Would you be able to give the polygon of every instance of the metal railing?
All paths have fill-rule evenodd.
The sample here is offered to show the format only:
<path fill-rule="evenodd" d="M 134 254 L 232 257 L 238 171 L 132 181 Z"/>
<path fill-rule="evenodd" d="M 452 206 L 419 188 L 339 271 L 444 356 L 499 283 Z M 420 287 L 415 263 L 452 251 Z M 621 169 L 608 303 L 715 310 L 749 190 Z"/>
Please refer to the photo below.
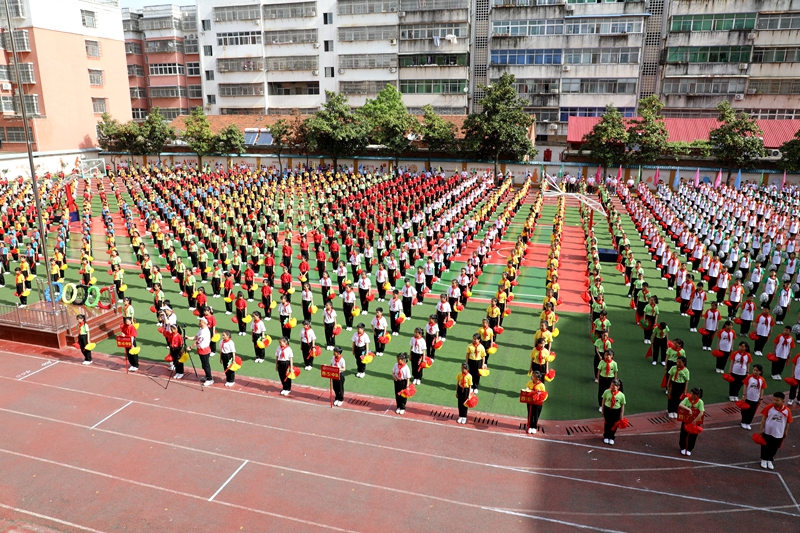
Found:
<path fill-rule="evenodd" d="M 23 328 L 35 328 L 39 330 L 50 332 L 58 332 L 70 329 L 70 323 L 69 314 L 66 307 L 62 305 L 58 305 L 55 310 L 49 309 L 20 308 L 14 305 L 10 305 L 0 304 L 0 323 Z"/>

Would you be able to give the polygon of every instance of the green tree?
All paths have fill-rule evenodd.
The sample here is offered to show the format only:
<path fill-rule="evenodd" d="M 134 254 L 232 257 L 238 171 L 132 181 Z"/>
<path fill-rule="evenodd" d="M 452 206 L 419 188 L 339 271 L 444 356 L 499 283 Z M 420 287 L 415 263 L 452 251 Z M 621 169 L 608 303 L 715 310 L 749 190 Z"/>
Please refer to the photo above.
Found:
<path fill-rule="evenodd" d="M 410 151 L 416 130 L 419 128 L 419 123 L 408 111 L 402 100 L 402 95 L 394 85 L 388 84 L 379 93 L 375 99 L 367 99 L 365 104 L 359 111 L 365 120 L 370 140 L 374 143 L 383 146 L 382 151 L 393 158 L 395 171 L 398 167 L 400 156 L 404 153 Z"/>
<path fill-rule="evenodd" d="M 246 151 L 244 133 L 234 124 L 229 124 L 218 133 L 214 138 L 214 152 L 221 154 L 232 154 L 241 155 Z"/>
<path fill-rule="evenodd" d="M 781 158 L 777 163 L 780 169 L 790 172 L 795 172 L 800 171 L 800 130 L 798 130 L 792 139 L 784 143 L 780 148 L 781 154 Z"/>
<path fill-rule="evenodd" d="M 127 148 L 124 144 L 124 140 L 122 136 L 123 125 L 113 118 L 107 113 L 103 113 L 100 121 L 97 126 L 97 130 L 98 144 L 101 149 L 107 152 L 127 152 Z M 116 158 L 114 154 L 111 154 L 111 162 L 113 167 L 116 168 Z"/>
<path fill-rule="evenodd" d="M 202 168 L 202 157 L 213 152 L 215 148 L 216 139 L 210 128 L 210 123 L 202 108 L 198 106 L 193 109 L 191 113 L 185 120 L 185 129 L 181 136 L 186 145 L 198 155 L 198 168 Z"/>
<path fill-rule="evenodd" d="M 270 132 L 272 136 L 272 147 L 275 154 L 277 155 L 279 164 L 279 171 L 282 175 L 283 170 L 282 165 L 282 154 L 286 149 L 292 145 L 292 126 L 284 119 L 278 119 L 270 128 Z"/>
<path fill-rule="evenodd" d="M 368 136 L 367 128 L 361 116 L 353 112 L 349 105 L 346 96 L 326 90 L 326 102 L 318 112 L 306 120 L 310 142 L 315 150 L 331 157 L 335 170 L 338 166 L 338 160 L 344 156 L 353 156 L 360 152 L 366 147 Z"/>
<path fill-rule="evenodd" d="M 160 156 L 166 144 L 176 139 L 176 133 L 174 128 L 169 124 L 161 113 L 159 107 L 155 107 L 151 109 L 146 118 L 139 126 L 140 134 L 145 140 L 145 154 L 156 154 L 160 162 Z"/>
<path fill-rule="evenodd" d="M 496 177 L 498 162 L 501 156 L 520 161 L 526 157 L 534 157 L 538 152 L 533 146 L 528 134 L 534 124 L 534 118 L 523 110 L 524 101 L 518 96 L 515 87 L 515 77 L 505 72 L 498 81 L 489 86 L 480 86 L 486 95 L 477 102 L 482 111 L 468 115 L 462 128 L 465 134 L 468 148 L 482 158 L 490 157 L 494 164 L 494 172 Z"/>
<path fill-rule="evenodd" d="M 309 152 L 313 149 L 313 145 L 308 126 L 308 118 L 304 119 L 301 113 L 298 109 L 293 109 L 291 115 L 292 115 L 291 128 L 291 140 L 292 144 L 299 152 L 305 156 L 307 169 L 309 162 Z"/>
<path fill-rule="evenodd" d="M 712 146 L 712 155 L 723 167 L 728 169 L 727 179 L 726 183 L 730 183 L 731 176 L 733 169 L 743 169 L 752 168 L 758 158 L 765 157 L 766 153 L 763 142 L 763 132 L 754 120 L 745 112 L 736 112 L 728 101 L 723 100 L 718 106 L 720 126 L 709 133 L 709 140 Z"/>
<path fill-rule="evenodd" d="M 427 148 L 427 168 L 431 169 L 431 158 L 430 154 L 434 152 L 451 154 L 455 152 L 457 147 L 456 138 L 456 126 L 435 112 L 431 105 L 427 104 L 423 107 L 423 116 L 419 131 L 422 136 L 422 140 Z"/>
<path fill-rule="evenodd" d="M 627 130 L 628 138 L 628 161 L 637 164 L 644 164 L 651 163 L 664 156 L 668 151 L 668 133 L 661 112 L 664 105 L 655 94 L 643 99 L 639 103 L 638 117 L 629 121 Z"/>
<path fill-rule="evenodd" d="M 609 104 L 599 122 L 597 122 L 590 132 L 584 135 L 580 153 L 591 152 L 591 158 L 602 166 L 604 176 L 609 166 L 623 163 L 626 156 L 626 148 L 628 141 L 628 132 L 625 126 L 623 117 L 617 108 Z"/>

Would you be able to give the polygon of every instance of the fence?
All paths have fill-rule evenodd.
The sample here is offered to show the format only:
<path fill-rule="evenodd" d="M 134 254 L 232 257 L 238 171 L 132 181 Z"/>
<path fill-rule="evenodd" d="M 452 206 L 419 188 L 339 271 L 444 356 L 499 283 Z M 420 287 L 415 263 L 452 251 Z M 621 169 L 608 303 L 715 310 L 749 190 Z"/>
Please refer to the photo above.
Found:
<path fill-rule="evenodd" d="M 55 310 L 51 309 L 39 309 L 28 307 L 22 308 L 12 305 L 0 304 L 0 324 L 3 324 L 27 329 L 34 328 L 38 330 L 56 333 L 61 331 L 70 329 L 70 322 L 68 310 L 65 306 L 59 304 Z"/>

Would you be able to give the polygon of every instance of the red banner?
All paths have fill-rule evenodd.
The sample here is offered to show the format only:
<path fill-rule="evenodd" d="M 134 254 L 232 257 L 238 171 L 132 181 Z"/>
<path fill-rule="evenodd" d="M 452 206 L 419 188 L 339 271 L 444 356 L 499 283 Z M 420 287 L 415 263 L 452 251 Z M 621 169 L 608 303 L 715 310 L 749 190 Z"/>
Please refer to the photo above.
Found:
<path fill-rule="evenodd" d="M 530 390 L 520 390 L 520 402 L 527 404 L 534 404 L 536 396 L 536 391 Z"/>
<path fill-rule="evenodd" d="M 126 348 L 131 348 L 132 346 L 132 338 L 128 336 L 118 336 L 117 338 L 116 336 L 117 347 Z"/>
<path fill-rule="evenodd" d="M 323 365 L 321 367 L 321 377 L 325 379 L 334 379 L 338 380 L 340 376 L 340 370 L 337 366 Z"/>

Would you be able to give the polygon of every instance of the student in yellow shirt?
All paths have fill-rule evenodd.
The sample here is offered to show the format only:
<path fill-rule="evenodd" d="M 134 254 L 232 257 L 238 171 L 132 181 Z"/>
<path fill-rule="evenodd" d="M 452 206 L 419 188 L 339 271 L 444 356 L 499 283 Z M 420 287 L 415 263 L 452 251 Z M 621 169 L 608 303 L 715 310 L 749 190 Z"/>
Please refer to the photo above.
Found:
<path fill-rule="evenodd" d="M 527 425 L 529 434 L 536 434 L 538 427 L 538 420 L 540 419 L 542 410 L 542 404 L 527 404 L 528 416 Z M 543 375 L 539 372 L 532 372 L 531 379 L 527 385 L 527 390 L 538 391 L 545 392 L 545 386 L 543 382 Z"/>
<path fill-rule="evenodd" d="M 530 353 L 531 362 L 530 371 L 533 372 L 540 372 L 543 376 L 547 374 L 550 355 L 550 351 L 545 348 L 545 338 L 539 338 L 536 342 L 535 346 Z"/>
<path fill-rule="evenodd" d="M 545 340 L 545 348 L 550 351 L 553 340 L 552 334 L 549 330 L 546 322 L 542 321 L 540 324 L 540 328 L 535 332 L 534 340 L 536 344 L 540 338 Z"/>
<path fill-rule="evenodd" d="M 558 316 L 554 310 L 554 305 L 551 301 L 544 304 L 544 309 L 540 315 L 540 320 L 546 323 L 549 331 L 552 332 L 555 326 L 558 321 Z"/>
<path fill-rule="evenodd" d="M 492 344 L 495 334 L 493 330 L 490 326 L 487 318 L 482 319 L 482 325 L 478 329 L 478 333 L 481 339 L 481 343 L 484 348 L 486 352 L 486 358 L 485 358 L 487 365 L 490 355 L 488 351 Z"/>
<path fill-rule="evenodd" d="M 498 306 L 498 302 L 497 298 L 493 298 L 489 306 L 486 311 L 486 317 L 489 321 L 489 325 L 493 330 L 499 323 L 499 319 L 502 312 Z"/>
<path fill-rule="evenodd" d="M 507 293 L 500 289 L 498 291 L 495 297 L 498 303 L 498 307 L 500 310 L 500 314 L 498 324 L 502 326 L 505 315 L 506 308 L 508 295 Z"/>
<path fill-rule="evenodd" d="M 472 380 L 472 391 L 477 394 L 480 382 L 480 375 L 478 371 L 485 366 L 486 352 L 480 341 L 480 337 L 477 333 L 473 335 L 472 342 L 467 346 L 466 353 L 466 360 Z"/>
<path fill-rule="evenodd" d="M 456 391 L 457 404 L 459 415 L 457 423 L 466 425 L 468 413 L 468 408 L 465 403 L 469 397 L 471 388 L 472 390 L 473 381 L 469 371 L 469 366 L 467 362 L 463 362 L 461 365 L 461 371 L 456 377 L 457 390 Z"/>

